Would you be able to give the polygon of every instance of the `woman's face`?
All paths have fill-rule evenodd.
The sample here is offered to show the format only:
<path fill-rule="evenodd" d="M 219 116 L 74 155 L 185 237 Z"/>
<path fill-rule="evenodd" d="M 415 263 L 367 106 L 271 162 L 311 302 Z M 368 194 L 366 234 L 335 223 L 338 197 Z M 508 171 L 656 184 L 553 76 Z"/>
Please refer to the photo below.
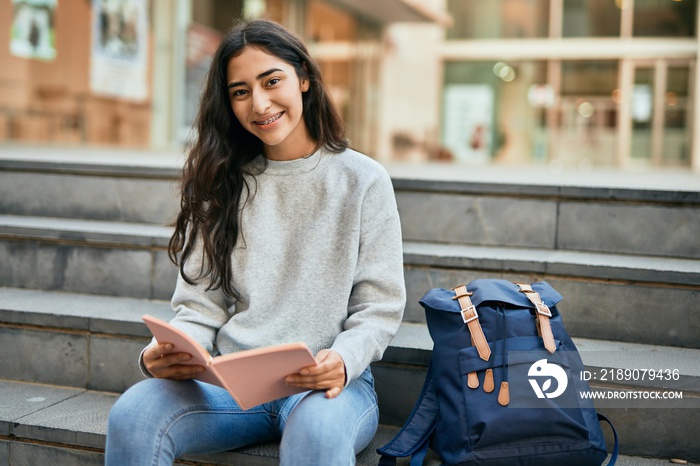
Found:
<path fill-rule="evenodd" d="M 258 47 L 245 46 L 240 54 L 230 59 L 227 70 L 228 90 L 231 107 L 235 116 L 243 127 L 262 141 L 266 157 L 273 160 L 291 160 L 309 155 L 317 145 L 309 135 L 303 116 L 302 93 L 309 89 L 309 79 L 300 79 L 292 65 Z"/>

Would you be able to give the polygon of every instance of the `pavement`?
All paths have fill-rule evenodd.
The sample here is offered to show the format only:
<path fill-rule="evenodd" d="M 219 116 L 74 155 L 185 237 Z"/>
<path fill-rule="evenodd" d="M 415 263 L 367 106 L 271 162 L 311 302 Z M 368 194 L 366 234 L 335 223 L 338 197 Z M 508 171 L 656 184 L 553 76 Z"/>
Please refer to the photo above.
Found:
<path fill-rule="evenodd" d="M 523 166 L 491 164 L 472 165 L 464 163 L 415 162 L 382 162 L 392 177 L 408 179 L 479 182 L 513 184 L 624 188 L 633 189 L 652 189 L 676 191 L 700 191 L 700 173 L 694 173 L 688 168 L 669 168 L 634 166 L 621 169 L 565 166 L 544 164 Z M 131 149 L 102 147 L 68 146 L 40 146 L 33 144 L 1 144 L 0 149 L 0 159 L 19 161 L 53 162 L 60 161 L 65 163 L 179 169 L 184 161 L 184 153 L 175 149 L 165 150 L 135 148 Z"/>

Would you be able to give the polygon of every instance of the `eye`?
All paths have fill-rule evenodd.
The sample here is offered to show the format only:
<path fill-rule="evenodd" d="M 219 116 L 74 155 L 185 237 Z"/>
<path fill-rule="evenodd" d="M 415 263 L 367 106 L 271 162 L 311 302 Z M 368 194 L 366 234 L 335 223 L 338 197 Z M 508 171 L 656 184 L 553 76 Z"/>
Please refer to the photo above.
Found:
<path fill-rule="evenodd" d="M 247 90 L 243 89 L 236 89 L 231 92 L 231 97 L 234 98 L 240 97 L 244 96 L 247 92 Z"/>
<path fill-rule="evenodd" d="M 276 77 L 274 77 L 267 82 L 267 86 L 273 86 L 281 82 L 281 79 Z"/>

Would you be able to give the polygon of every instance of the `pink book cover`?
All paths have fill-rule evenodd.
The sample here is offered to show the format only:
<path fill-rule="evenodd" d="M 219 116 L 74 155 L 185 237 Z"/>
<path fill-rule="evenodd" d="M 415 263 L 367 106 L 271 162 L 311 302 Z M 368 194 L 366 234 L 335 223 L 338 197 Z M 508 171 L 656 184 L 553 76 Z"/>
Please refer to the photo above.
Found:
<path fill-rule="evenodd" d="M 203 366 L 208 369 L 195 379 L 222 387 L 228 391 L 241 408 L 245 410 L 257 405 L 307 390 L 289 386 L 283 381 L 287 375 L 298 373 L 302 368 L 315 365 L 316 363 L 308 347 L 303 343 L 291 343 L 244 351 L 213 357 L 190 336 L 166 322 L 145 314 L 142 318 L 159 344 L 172 343 L 175 351 L 187 352 L 193 356 L 186 364 Z"/>

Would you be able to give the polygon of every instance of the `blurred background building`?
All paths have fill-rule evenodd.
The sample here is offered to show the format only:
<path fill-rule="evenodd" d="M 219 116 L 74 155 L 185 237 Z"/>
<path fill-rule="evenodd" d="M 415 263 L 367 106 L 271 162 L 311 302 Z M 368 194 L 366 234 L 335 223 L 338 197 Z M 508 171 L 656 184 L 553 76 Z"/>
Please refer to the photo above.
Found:
<path fill-rule="evenodd" d="M 699 63 L 698 0 L 0 0 L 0 34 L 8 43 L 0 49 L 0 143 L 44 147 L 99 146 L 179 151 L 187 140 L 210 57 L 222 34 L 237 18 L 265 16 L 285 24 L 302 37 L 321 64 L 332 94 L 346 121 L 352 146 L 382 161 L 437 161 L 470 164 L 542 165 L 580 169 L 596 167 L 666 167 L 700 172 Z"/>

